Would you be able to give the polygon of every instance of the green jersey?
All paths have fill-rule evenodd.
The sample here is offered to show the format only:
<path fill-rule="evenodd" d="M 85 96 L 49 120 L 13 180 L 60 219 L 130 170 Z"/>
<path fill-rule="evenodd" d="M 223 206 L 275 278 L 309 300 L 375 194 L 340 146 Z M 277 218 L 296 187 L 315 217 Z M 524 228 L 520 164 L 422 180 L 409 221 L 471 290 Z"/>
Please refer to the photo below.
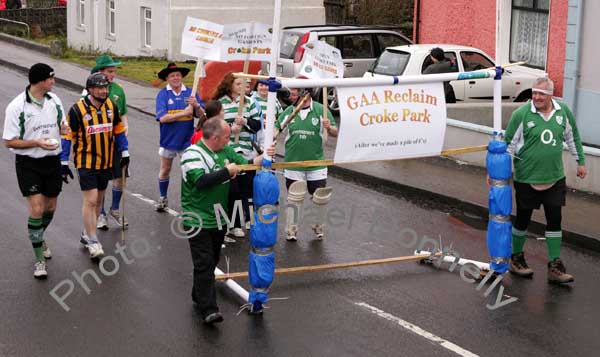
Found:
<path fill-rule="evenodd" d="M 210 149 L 200 140 L 197 144 L 189 146 L 184 152 L 181 159 L 182 177 L 181 196 L 182 208 L 182 212 L 188 213 L 186 223 L 187 226 L 206 228 L 218 228 L 215 212 L 215 206 L 221 206 L 226 213 L 227 209 L 230 181 L 228 181 L 205 188 L 201 190 L 196 187 L 196 182 L 201 176 L 215 172 L 225 168 L 227 161 L 231 163 L 242 164 L 248 163 L 248 160 L 235 152 L 231 147 L 227 145 L 219 152 L 214 152 Z M 197 215 L 202 219 L 201 224 L 198 220 Z"/>
<path fill-rule="evenodd" d="M 288 127 L 288 133 L 285 139 L 285 162 L 315 160 L 324 160 L 323 141 L 323 128 L 321 122 L 323 114 L 323 108 L 322 104 L 312 101 L 310 108 L 301 110 L 292 120 Z M 282 125 L 294 109 L 293 106 L 289 106 L 278 118 L 274 126 L 280 131 Z M 316 167 L 296 168 L 292 169 L 295 171 L 311 171 L 325 168 L 325 166 L 314 166 Z M 332 126 L 337 126 L 330 111 L 327 114 Z"/>
<path fill-rule="evenodd" d="M 112 82 L 109 85 L 109 96 L 115 104 L 121 116 L 127 113 L 127 107 L 125 94 L 123 88 L 118 83 Z"/>
<path fill-rule="evenodd" d="M 236 152 L 240 152 L 245 158 L 250 159 L 257 156 L 251 143 L 254 135 L 243 126 L 239 136 L 238 144 L 234 144 L 235 136 L 232 132 L 229 144 Z M 230 125 L 234 122 L 238 112 L 239 101 L 233 101 L 227 94 L 219 99 L 222 104 L 225 114 L 225 119 Z M 254 100 L 247 96 L 246 95 L 244 103 L 244 113 L 243 115 L 248 121 L 253 120 L 260 121 L 259 111 Z"/>
<path fill-rule="evenodd" d="M 538 112 L 532 102 L 524 105 L 517 109 L 512 115 L 505 134 L 505 140 L 508 144 L 508 151 L 518 157 L 514 159 L 514 180 L 521 183 L 538 184 L 544 184 L 553 183 L 565 177 L 562 157 L 564 141 L 579 165 L 584 165 L 584 153 L 577 127 L 572 113 L 565 103 L 552 100 L 553 110 L 546 119 Z"/>

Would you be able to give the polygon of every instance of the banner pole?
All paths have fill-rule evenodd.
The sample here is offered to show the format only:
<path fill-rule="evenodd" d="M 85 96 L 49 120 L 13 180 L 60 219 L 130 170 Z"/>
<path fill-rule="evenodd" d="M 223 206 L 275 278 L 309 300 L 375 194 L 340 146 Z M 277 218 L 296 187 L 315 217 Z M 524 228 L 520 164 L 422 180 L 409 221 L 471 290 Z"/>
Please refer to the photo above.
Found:
<path fill-rule="evenodd" d="M 198 57 L 196 63 L 196 67 L 194 73 L 194 80 L 191 95 L 193 98 L 196 94 L 199 86 L 199 79 L 205 77 L 204 68 L 204 62 L 202 58 Z"/>
<path fill-rule="evenodd" d="M 322 88 L 323 96 L 323 115 L 322 120 L 328 118 L 328 111 L 329 113 L 328 106 L 328 90 L 327 86 Z M 323 132 L 323 144 L 324 146 L 328 138 L 328 129 L 324 129 Z M 321 124 L 322 126 L 322 121 Z"/>

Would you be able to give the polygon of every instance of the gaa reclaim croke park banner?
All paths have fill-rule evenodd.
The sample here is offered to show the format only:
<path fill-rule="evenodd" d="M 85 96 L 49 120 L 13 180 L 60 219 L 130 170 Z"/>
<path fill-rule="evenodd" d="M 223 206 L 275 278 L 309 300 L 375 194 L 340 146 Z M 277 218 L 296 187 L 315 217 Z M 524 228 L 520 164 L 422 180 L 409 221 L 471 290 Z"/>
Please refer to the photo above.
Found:
<path fill-rule="evenodd" d="M 422 157 L 440 155 L 443 146 L 446 124 L 446 108 L 443 83 L 435 83 L 389 86 L 355 87 L 337 87 L 340 110 L 341 124 L 334 160 L 336 164 L 340 163 Z"/>

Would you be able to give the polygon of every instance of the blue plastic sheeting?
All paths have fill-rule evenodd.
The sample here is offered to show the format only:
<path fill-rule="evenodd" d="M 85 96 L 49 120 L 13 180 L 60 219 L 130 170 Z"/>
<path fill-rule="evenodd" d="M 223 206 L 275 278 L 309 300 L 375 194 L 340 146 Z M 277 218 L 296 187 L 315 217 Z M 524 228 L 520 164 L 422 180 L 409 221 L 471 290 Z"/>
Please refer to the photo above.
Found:
<path fill-rule="evenodd" d="M 489 213 L 493 215 L 497 215 L 510 216 L 512 209 L 512 190 L 511 186 L 508 185 L 500 187 L 492 186 L 489 191 L 488 197 L 488 201 Z"/>
<path fill-rule="evenodd" d="M 275 205 L 278 201 L 280 192 L 279 189 L 279 184 L 275 175 L 275 174 L 270 171 L 260 170 L 256 175 L 254 179 L 253 203 L 257 208 L 264 205 Z"/>
<path fill-rule="evenodd" d="M 269 170 L 263 170 L 256 173 L 254 180 L 253 202 L 255 206 L 254 219 L 254 223 L 251 227 L 250 234 L 250 243 L 252 247 L 259 249 L 267 249 L 273 247 L 276 243 L 277 237 L 278 215 L 276 205 L 279 198 L 279 183 L 274 173 Z M 251 252 L 249 254 L 249 282 L 252 288 L 249 293 L 249 302 L 253 304 L 253 307 L 262 308 L 260 305 L 265 303 L 268 299 L 268 294 L 266 290 L 270 287 L 274 277 L 275 263 L 275 253 L 273 252 L 261 256 Z"/>
<path fill-rule="evenodd" d="M 510 179 L 512 173 L 511 158 L 507 151 L 507 146 L 505 142 L 492 140 L 488 146 L 488 154 L 486 160 L 486 165 L 490 179 L 501 180 L 506 180 Z"/>
<path fill-rule="evenodd" d="M 249 298 L 249 302 L 259 301 L 263 304 L 267 302 L 268 294 L 262 291 L 256 291 L 256 289 L 268 289 L 273 281 L 275 265 L 275 253 L 273 252 L 266 255 L 258 255 L 251 252 L 249 254 L 249 282 L 252 287 Z"/>
<path fill-rule="evenodd" d="M 271 247 L 275 245 L 277 240 L 278 212 L 277 211 L 267 214 L 261 214 L 262 218 L 259 217 L 259 212 L 254 212 L 254 223 L 251 228 L 250 233 L 250 243 L 253 247 L 262 249 Z M 266 223 L 271 221 L 273 223 Z"/>
<path fill-rule="evenodd" d="M 491 215 L 504 216 L 509 218 L 512 211 L 512 189 L 508 181 L 512 174 L 511 158 L 507 152 L 507 143 L 497 140 L 491 140 L 488 145 L 488 152 L 486 160 L 486 165 L 489 177 L 495 180 L 503 180 L 507 181 L 505 186 L 498 186 L 492 185 L 489 190 L 488 199 L 489 211 Z M 508 268 L 508 262 L 511 256 L 512 234 L 512 225 L 510 221 L 506 222 L 500 222 L 490 219 L 488 224 L 487 239 L 487 246 L 491 257 L 490 268 L 499 273 L 504 273 Z M 503 258 L 506 263 L 496 263 L 497 258 Z"/>
<path fill-rule="evenodd" d="M 490 264 L 491 269 L 501 274 L 507 271 L 508 267 L 508 262 L 511 255 L 512 224 L 509 222 L 498 222 L 490 220 L 488 224 L 487 237 L 487 246 L 491 257 L 501 257 L 505 258 L 506 263 L 495 263 L 493 258 Z"/>

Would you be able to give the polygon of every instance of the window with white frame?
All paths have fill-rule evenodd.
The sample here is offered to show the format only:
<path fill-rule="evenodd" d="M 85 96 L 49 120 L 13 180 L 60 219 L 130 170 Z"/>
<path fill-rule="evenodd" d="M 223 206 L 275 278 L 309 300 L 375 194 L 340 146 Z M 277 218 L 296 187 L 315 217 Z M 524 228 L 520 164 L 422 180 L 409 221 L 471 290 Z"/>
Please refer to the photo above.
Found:
<path fill-rule="evenodd" d="M 510 49 L 510 62 L 526 61 L 528 66 L 545 69 L 548 44 L 548 36 L 549 16 L 550 0 L 512 0 L 512 7 Z"/>
<path fill-rule="evenodd" d="M 115 0 L 108 0 L 106 1 L 107 7 L 107 33 L 109 37 L 115 37 L 116 35 L 116 17 L 115 19 L 116 13 Z"/>
<path fill-rule="evenodd" d="M 77 5 L 76 3 L 77 9 L 77 25 L 80 27 L 85 27 L 85 0 L 77 0 Z"/>
<path fill-rule="evenodd" d="M 145 7 L 141 7 L 141 31 L 142 47 L 150 48 L 152 43 L 151 40 L 151 27 L 152 21 L 151 12 L 151 8 Z"/>

